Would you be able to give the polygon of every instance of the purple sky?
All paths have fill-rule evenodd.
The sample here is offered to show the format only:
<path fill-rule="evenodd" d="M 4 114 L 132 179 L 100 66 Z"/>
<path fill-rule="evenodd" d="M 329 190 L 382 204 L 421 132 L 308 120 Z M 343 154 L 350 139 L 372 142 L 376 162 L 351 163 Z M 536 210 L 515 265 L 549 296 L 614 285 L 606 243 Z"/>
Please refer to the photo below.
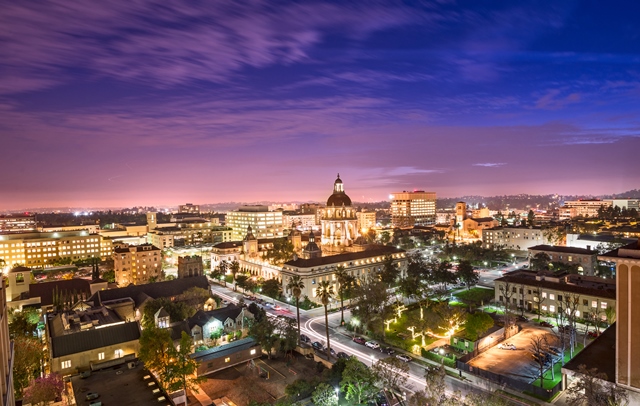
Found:
<path fill-rule="evenodd" d="M 356 201 L 384 200 L 393 191 L 416 189 L 434 191 L 443 196 L 531 193 L 589 194 L 614 193 L 640 187 L 640 34 L 639 3 L 483 1 L 386 2 L 258 1 L 55 1 L 7 2 L 0 13 L 0 209 L 50 206 L 122 206 L 269 200 L 325 200 L 339 171 L 348 194 Z"/>

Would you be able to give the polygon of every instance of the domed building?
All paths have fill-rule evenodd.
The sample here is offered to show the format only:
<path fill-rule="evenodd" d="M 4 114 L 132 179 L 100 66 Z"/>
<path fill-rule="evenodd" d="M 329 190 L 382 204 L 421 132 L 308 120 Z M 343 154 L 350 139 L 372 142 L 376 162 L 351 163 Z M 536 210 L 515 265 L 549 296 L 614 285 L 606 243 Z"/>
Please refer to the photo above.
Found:
<path fill-rule="evenodd" d="M 335 252 L 341 252 L 352 245 L 357 236 L 357 219 L 355 210 L 349 197 L 344 191 L 344 185 L 338 173 L 337 178 L 334 183 L 333 194 L 328 197 L 326 207 L 321 210 L 321 231 L 322 229 L 321 244 L 324 251 Z"/>

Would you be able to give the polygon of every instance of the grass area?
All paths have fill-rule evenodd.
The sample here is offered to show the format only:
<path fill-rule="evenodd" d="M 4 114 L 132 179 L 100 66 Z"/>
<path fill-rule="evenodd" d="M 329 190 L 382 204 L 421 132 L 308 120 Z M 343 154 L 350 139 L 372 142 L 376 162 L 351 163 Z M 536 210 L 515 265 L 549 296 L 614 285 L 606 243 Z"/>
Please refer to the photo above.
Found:
<path fill-rule="evenodd" d="M 504 311 L 500 309 L 498 309 L 492 306 L 488 306 L 483 309 L 483 311 L 486 313 L 502 315 L 504 314 Z"/>
<path fill-rule="evenodd" d="M 385 341 L 391 345 L 401 348 L 412 353 L 414 345 L 422 346 L 422 337 L 417 337 L 414 341 L 411 331 L 406 329 L 412 325 L 411 320 L 419 319 L 420 310 L 417 306 L 402 313 L 402 316 L 397 319 L 397 322 L 389 325 L 389 331 L 386 331 Z M 432 337 L 425 337 L 424 340 L 425 345 L 428 345 L 439 339 Z M 426 313 L 430 310 L 425 309 L 425 317 L 429 317 Z"/>
<path fill-rule="evenodd" d="M 457 301 L 453 300 L 455 301 L 450 301 L 449 304 L 451 306 L 466 308 L 467 308 L 468 305 L 462 302 Z"/>
<path fill-rule="evenodd" d="M 552 379 L 551 369 L 548 369 L 543 375 L 544 379 L 543 384 L 544 389 L 551 389 L 561 381 L 562 377 L 561 369 L 563 363 L 557 362 L 554 366 L 555 379 Z M 573 356 L 577 355 L 584 347 L 581 343 L 577 343 Z M 565 351 L 564 363 L 568 362 L 571 358 L 569 351 Z M 540 377 L 531 384 L 535 386 L 540 386 Z"/>
<path fill-rule="evenodd" d="M 464 303 L 468 305 L 472 305 L 479 306 L 483 304 L 489 303 L 494 298 L 495 294 L 493 289 L 488 289 L 475 287 L 468 290 L 466 290 L 455 293 L 455 297 L 460 300 Z"/>

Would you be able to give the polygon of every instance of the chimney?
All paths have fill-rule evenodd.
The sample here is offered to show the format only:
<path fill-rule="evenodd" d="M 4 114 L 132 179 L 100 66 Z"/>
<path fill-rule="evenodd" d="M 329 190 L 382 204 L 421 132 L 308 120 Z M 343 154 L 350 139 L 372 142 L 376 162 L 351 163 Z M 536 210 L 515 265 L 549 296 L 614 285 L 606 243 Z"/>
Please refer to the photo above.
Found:
<path fill-rule="evenodd" d="M 589 245 L 586 246 L 587 250 L 591 251 L 589 250 L 591 250 L 591 246 Z"/>

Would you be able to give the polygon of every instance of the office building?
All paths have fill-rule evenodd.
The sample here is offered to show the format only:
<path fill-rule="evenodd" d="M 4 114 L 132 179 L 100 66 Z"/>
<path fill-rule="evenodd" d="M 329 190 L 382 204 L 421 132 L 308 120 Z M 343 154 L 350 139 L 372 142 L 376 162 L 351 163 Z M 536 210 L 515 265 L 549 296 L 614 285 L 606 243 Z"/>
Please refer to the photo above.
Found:
<path fill-rule="evenodd" d="M 0 216 L 0 233 L 13 232 L 36 231 L 37 227 L 36 219 L 35 215 L 31 215 L 25 214 L 23 215 L 17 214 L 13 215 L 4 215 Z"/>
<path fill-rule="evenodd" d="M 402 192 L 396 192 L 391 195 L 391 211 L 392 225 L 395 227 L 412 227 L 417 225 L 422 226 L 435 224 L 436 220 L 436 192 L 414 191 L 404 191 Z"/>
<path fill-rule="evenodd" d="M 368 230 L 376 228 L 376 211 L 368 211 L 366 208 L 361 211 L 356 213 L 357 221 L 357 227 L 361 234 L 365 234 Z"/>
<path fill-rule="evenodd" d="M 612 205 L 612 200 L 586 199 L 582 199 L 574 201 L 566 201 L 561 209 L 564 214 L 565 216 L 568 209 L 571 217 L 598 217 L 598 210 L 602 207 L 606 208 Z"/>
<path fill-rule="evenodd" d="M 538 245 L 550 245 L 550 241 L 544 236 L 543 230 L 539 227 L 495 227 L 484 229 L 482 233 L 482 240 L 484 248 L 490 248 L 499 246 L 505 249 L 526 251 L 531 247 Z"/>
<path fill-rule="evenodd" d="M 244 236 L 249 226 L 252 228 L 254 235 L 258 238 L 279 238 L 284 236 L 283 229 L 283 218 L 282 211 L 269 211 L 267 206 L 263 205 L 245 205 L 234 211 L 226 213 L 225 225 L 231 229 L 231 240 L 236 241 L 241 240 Z"/>

